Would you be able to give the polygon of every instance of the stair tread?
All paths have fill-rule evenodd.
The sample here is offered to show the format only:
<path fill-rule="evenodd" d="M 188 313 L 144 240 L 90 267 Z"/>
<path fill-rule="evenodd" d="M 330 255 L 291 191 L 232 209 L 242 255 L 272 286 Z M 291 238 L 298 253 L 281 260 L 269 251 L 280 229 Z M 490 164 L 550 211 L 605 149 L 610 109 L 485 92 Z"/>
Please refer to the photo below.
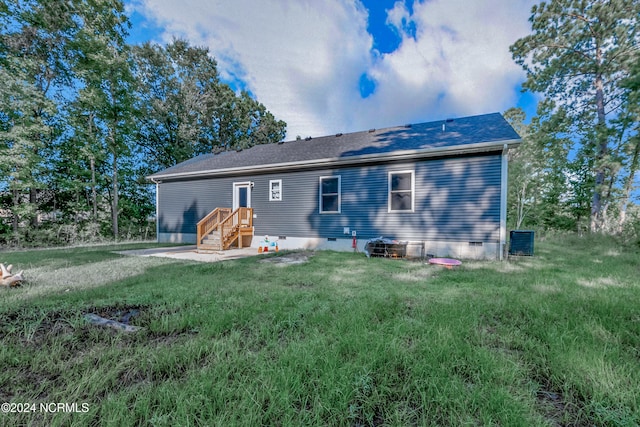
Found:
<path fill-rule="evenodd" d="M 209 224 L 206 228 L 210 230 L 209 233 L 201 237 L 197 246 L 199 250 L 210 251 L 217 251 L 224 250 L 243 243 L 239 240 L 254 233 L 254 227 L 249 225 L 251 222 L 251 216 L 247 216 L 247 212 L 238 210 L 234 211 L 229 208 L 216 208 L 207 218 L 217 211 L 219 215 L 215 218 L 218 222 L 214 225 Z M 225 230 L 225 236 L 221 235 L 222 230 Z M 248 215 L 251 215 L 252 211 L 250 209 Z"/>
<path fill-rule="evenodd" d="M 205 250 L 218 251 L 223 249 L 219 246 L 221 245 L 200 245 L 199 247 L 198 245 L 198 250 Z"/>

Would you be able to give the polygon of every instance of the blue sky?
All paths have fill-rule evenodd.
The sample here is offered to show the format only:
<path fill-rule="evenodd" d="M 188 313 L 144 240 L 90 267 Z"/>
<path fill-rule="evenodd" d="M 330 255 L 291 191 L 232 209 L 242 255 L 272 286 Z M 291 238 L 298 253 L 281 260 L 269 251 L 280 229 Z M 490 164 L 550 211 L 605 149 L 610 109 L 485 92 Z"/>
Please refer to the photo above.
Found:
<path fill-rule="evenodd" d="M 247 90 L 261 102 L 278 118 L 287 122 L 288 138 L 316 136 L 500 111 L 515 106 L 522 106 L 530 117 L 535 111 L 535 96 L 521 93 L 520 86 L 525 77 L 523 70 L 513 62 L 508 49 L 514 41 L 530 32 L 528 20 L 533 0 L 249 0 L 124 0 L 133 24 L 130 40 L 135 43 L 150 41 L 165 43 L 176 37 L 186 38 L 194 45 L 207 46 L 216 59 L 223 80 L 234 88 Z"/>

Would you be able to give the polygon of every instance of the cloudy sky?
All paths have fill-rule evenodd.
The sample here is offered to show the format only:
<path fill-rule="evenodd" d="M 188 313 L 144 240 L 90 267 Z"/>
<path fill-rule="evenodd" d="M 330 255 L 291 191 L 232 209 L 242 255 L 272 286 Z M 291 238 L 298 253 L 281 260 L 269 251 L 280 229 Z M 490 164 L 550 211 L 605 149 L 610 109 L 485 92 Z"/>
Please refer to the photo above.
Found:
<path fill-rule="evenodd" d="M 278 118 L 287 122 L 287 138 L 317 136 L 494 112 L 501 112 L 513 106 L 523 106 L 530 116 L 536 110 L 533 97 L 520 91 L 525 72 L 511 60 L 509 47 L 514 41 L 530 32 L 528 19 L 534 0 L 162 0 L 125 0 L 132 20 L 131 38 L 133 42 L 153 41 L 164 43 L 175 37 L 187 38 L 192 45 L 207 46 L 217 61 L 222 78 L 234 88 L 247 90 L 261 102 Z"/>

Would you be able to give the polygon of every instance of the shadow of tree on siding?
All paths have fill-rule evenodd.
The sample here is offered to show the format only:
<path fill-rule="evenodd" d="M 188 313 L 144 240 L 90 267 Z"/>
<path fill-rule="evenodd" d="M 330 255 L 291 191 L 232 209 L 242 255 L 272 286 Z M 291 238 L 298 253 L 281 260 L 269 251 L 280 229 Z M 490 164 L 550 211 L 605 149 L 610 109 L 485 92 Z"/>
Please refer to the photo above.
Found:
<path fill-rule="evenodd" d="M 430 240 L 470 242 L 474 241 L 497 242 L 499 238 L 500 212 L 500 156 L 494 155 L 480 155 L 434 159 L 422 162 L 367 166 L 332 170 L 333 176 L 341 175 L 342 204 L 340 214 L 320 214 L 317 207 L 308 212 L 307 219 L 312 229 L 324 231 L 322 237 L 344 238 L 343 229 L 357 230 L 359 240 L 382 236 L 402 240 Z M 388 213 L 388 172 L 415 169 L 415 212 Z M 315 185 L 315 200 L 319 200 L 319 187 Z"/>

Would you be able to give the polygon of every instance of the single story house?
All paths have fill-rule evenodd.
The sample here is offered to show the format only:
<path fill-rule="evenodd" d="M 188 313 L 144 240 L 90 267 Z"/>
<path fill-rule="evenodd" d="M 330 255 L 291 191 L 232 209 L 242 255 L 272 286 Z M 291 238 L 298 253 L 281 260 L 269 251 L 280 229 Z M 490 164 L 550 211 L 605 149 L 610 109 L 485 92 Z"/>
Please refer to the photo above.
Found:
<path fill-rule="evenodd" d="M 245 150 L 202 155 L 149 176 L 157 186 L 157 234 L 159 242 L 205 243 L 206 235 L 238 208 L 250 208 L 232 221 L 236 228 L 246 226 L 244 236 L 237 237 L 236 244 L 258 247 L 266 236 L 277 241 L 280 249 L 313 248 L 351 250 L 355 238 L 358 251 L 366 241 L 379 236 L 409 242 L 408 251 L 419 251 L 436 256 L 502 259 L 506 241 L 507 151 L 521 142 L 517 133 L 499 113 L 482 115 L 342 134 L 255 146 Z M 202 221 L 205 216 L 209 222 L 206 231 Z"/>

